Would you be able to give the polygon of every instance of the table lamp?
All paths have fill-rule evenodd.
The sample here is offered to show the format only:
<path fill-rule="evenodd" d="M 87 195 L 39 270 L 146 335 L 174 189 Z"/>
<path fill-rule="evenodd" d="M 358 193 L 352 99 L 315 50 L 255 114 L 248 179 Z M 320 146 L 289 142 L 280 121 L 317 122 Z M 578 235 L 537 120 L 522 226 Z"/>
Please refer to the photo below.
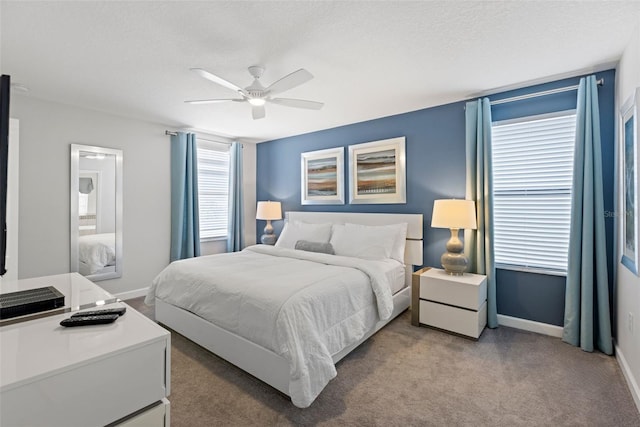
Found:
<path fill-rule="evenodd" d="M 282 219 L 282 211 L 280 202 L 266 201 L 258 201 L 257 206 L 256 219 L 268 221 L 264 229 L 264 233 L 261 237 L 261 243 L 270 245 L 274 245 L 276 241 L 276 238 L 273 227 L 271 224 L 271 220 L 278 220 Z"/>
<path fill-rule="evenodd" d="M 464 246 L 458 235 L 460 229 L 477 229 L 475 205 L 474 201 L 468 200 L 445 199 L 443 200 L 435 200 L 432 215 L 431 227 L 438 228 L 449 228 L 451 232 L 451 237 L 446 246 L 447 251 L 441 256 L 441 263 L 446 273 L 453 275 L 463 275 L 467 268 L 469 263 L 468 258 L 463 254 Z"/>

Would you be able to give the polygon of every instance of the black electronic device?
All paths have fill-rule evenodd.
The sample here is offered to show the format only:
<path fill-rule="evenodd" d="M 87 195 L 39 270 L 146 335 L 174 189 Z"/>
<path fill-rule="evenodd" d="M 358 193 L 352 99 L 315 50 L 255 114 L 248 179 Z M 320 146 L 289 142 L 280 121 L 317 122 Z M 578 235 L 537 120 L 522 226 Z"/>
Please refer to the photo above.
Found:
<path fill-rule="evenodd" d="M 62 320 L 59 324 L 65 327 L 72 327 L 90 325 L 104 324 L 108 324 L 113 322 L 120 316 L 117 314 L 104 314 L 106 315 L 86 316 L 72 317 Z"/>
<path fill-rule="evenodd" d="M 10 80 L 10 76 L 3 74 L 0 78 L 0 277 L 6 273 L 6 255 L 7 219 L 7 203 L 8 157 L 9 133 L 10 112 L 9 110 L 10 104 L 10 91 L 11 85 Z"/>
<path fill-rule="evenodd" d="M 112 308 L 96 310 L 87 311 L 74 313 L 71 317 L 73 318 L 78 317 L 96 316 L 103 315 L 112 314 L 116 314 L 119 316 L 123 315 L 126 311 L 126 307 L 120 307 L 116 308 Z"/>
<path fill-rule="evenodd" d="M 54 287 L 50 286 L 26 290 L 0 294 L 0 319 L 7 319 L 19 316 L 41 312 L 63 307 L 65 303 L 65 296 Z"/>

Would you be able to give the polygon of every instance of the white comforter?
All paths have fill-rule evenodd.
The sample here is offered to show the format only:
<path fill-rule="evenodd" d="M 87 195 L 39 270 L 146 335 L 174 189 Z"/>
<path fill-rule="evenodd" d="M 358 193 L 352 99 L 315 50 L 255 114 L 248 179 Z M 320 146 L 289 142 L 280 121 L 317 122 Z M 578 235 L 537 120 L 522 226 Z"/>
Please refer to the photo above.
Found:
<path fill-rule="evenodd" d="M 103 233 L 101 234 L 85 235 L 80 237 L 78 241 L 79 245 L 79 260 L 87 265 L 90 274 L 94 274 L 104 267 L 115 264 L 115 233 Z"/>
<path fill-rule="evenodd" d="M 173 262 L 155 278 L 145 301 L 151 305 L 156 298 L 190 311 L 219 326 L 275 352 L 290 361 L 290 397 L 297 407 L 308 407 L 336 373 L 332 355 L 360 339 L 380 320 L 386 320 L 391 316 L 393 304 L 389 283 L 374 261 L 257 245 L 237 253 L 206 256 Z"/>

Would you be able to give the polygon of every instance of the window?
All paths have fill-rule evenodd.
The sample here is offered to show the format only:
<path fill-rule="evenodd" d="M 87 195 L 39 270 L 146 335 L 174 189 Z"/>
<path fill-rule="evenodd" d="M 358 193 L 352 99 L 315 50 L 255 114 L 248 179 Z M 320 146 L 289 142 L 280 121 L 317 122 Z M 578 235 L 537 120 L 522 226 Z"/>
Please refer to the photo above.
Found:
<path fill-rule="evenodd" d="M 89 196 L 90 195 L 79 192 L 78 195 L 78 202 L 79 206 L 78 211 L 78 215 L 81 216 L 87 215 L 89 214 L 88 210 L 89 202 Z"/>
<path fill-rule="evenodd" d="M 200 233 L 200 240 L 205 241 L 226 238 L 228 221 L 229 173 L 229 151 L 226 145 L 199 140 L 197 144 L 198 170 L 198 190 Z"/>
<path fill-rule="evenodd" d="M 494 245 L 496 265 L 501 268 L 530 269 L 539 269 L 566 275 L 570 220 L 570 211 L 576 118 L 575 111 L 565 111 L 550 115 L 526 117 L 502 122 L 494 122 L 492 126 L 492 142 L 494 209 Z"/>

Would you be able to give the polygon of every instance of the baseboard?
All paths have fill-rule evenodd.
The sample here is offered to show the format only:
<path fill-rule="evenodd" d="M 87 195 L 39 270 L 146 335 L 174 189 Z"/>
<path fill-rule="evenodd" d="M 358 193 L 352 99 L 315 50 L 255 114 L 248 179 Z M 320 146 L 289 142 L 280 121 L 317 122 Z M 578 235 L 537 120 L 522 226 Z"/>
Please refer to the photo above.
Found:
<path fill-rule="evenodd" d="M 615 352 L 616 358 L 625 378 L 637 408 L 640 413 L 640 387 L 636 381 L 626 360 L 622 352 L 617 344 L 615 346 Z"/>
<path fill-rule="evenodd" d="M 142 288 L 135 290 L 123 292 L 115 294 L 113 295 L 117 298 L 121 300 L 125 300 L 139 297 L 148 295 L 147 294 L 149 289 L 147 286 L 146 288 Z"/>
<path fill-rule="evenodd" d="M 563 331 L 562 327 L 529 320 L 498 314 L 497 316 L 499 325 L 510 327 L 555 337 L 561 338 Z"/>

